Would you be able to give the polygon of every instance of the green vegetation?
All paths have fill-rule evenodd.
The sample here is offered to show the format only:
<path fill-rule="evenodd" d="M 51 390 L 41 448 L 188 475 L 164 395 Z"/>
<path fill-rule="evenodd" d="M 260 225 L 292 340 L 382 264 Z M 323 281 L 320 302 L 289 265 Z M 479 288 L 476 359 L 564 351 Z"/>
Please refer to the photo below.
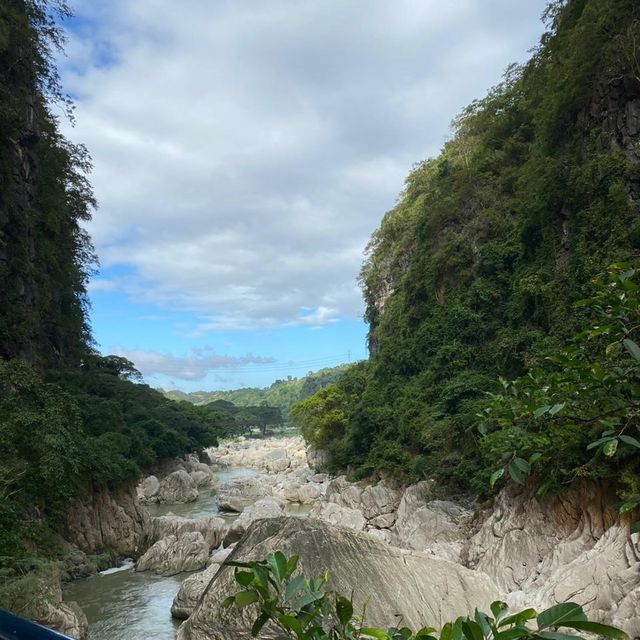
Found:
<path fill-rule="evenodd" d="M 54 104 L 71 116 L 71 105 L 62 93 L 52 56 L 64 44 L 59 21 L 70 14 L 64 2 L 41 0 L 4 0 L 0 5 L 0 279 L 3 289 L 0 298 L 0 606 L 28 616 L 58 580 L 59 530 L 64 511 L 82 487 L 114 486 L 133 481 L 156 460 L 173 457 L 215 444 L 218 430 L 210 413 L 188 403 L 174 403 L 142 383 L 130 362 L 114 356 L 103 358 L 93 352 L 87 317 L 86 281 L 96 264 L 91 242 L 82 227 L 96 205 L 86 175 L 91 165 L 85 148 L 71 144 L 60 134 L 57 117 L 51 112 Z"/>
<path fill-rule="evenodd" d="M 476 610 L 474 617 L 459 617 L 456 621 L 444 624 L 440 632 L 430 626 L 415 632 L 405 627 L 384 630 L 366 626 L 366 608 L 359 617 L 355 615 L 352 599 L 325 590 L 329 577 L 326 573 L 313 579 L 308 579 L 301 575 L 294 575 L 298 562 L 298 556 L 287 558 L 280 552 L 274 552 L 263 560 L 252 562 L 227 561 L 226 565 L 235 567 L 235 580 L 244 590 L 226 598 L 225 605 L 243 607 L 257 603 L 258 615 L 251 631 L 252 637 L 259 637 L 264 626 L 277 633 L 276 640 L 356 640 L 365 639 L 388 640 L 576 640 L 575 631 L 591 633 L 617 640 L 629 640 L 629 636 L 617 628 L 589 621 L 580 605 L 573 603 L 559 604 L 539 613 L 531 608 L 512 614 L 504 602 L 493 602 L 490 615 Z M 535 620 L 535 627 L 530 626 Z"/>
<path fill-rule="evenodd" d="M 608 454 L 621 444 L 616 462 L 623 470 L 620 479 L 634 471 L 634 391 L 633 354 L 618 346 L 607 354 L 601 366 L 626 371 L 611 382 L 628 385 L 605 402 L 622 422 L 609 425 L 583 408 L 576 413 L 556 408 L 566 395 L 560 388 L 557 399 L 537 397 L 537 407 L 550 406 L 540 422 L 523 417 L 510 426 L 490 427 L 485 436 L 477 429 L 487 404 L 487 393 L 500 393 L 499 378 L 518 378 L 530 370 L 543 372 L 535 384 L 546 389 L 546 356 L 558 353 L 570 337 L 597 320 L 586 306 L 577 314 L 572 303 L 589 296 L 590 282 L 614 262 L 631 261 L 640 247 L 640 140 L 634 122 L 640 97 L 640 53 L 634 44 L 640 37 L 640 7 L 634 0 L 573 0 L 551 2 L 545 15 L 548 29 L 527 65 L 509 67 L 502 83 L 470 106 L 454 122 L 454 134 L 437 158 L 418 164 L 409 176 L 400 200 L 372 237 L 361 276 L 369 328 L 371 360 L 348 370 L 336 384 L 293 409 L 310 442 L 329 449 L 334 469 L 353 468 L 355 475 L 394 474 L 409 479 L 432 477 L 449 490 L 488 494 L 491 474 L 504 467 L 526 471 L 533 454 L 542 453 L 537 466 L 540 482 L 554 488 L 583 475 L 609 477 L 616 472 Z M 589 451 L 588 443 L 601 436 L 606 439 Z M 590 420 L 587 426 L 572 418 Z"/>
<path fill-rule="evenodd" d="M 502 380 L 503 393 L 491 394 L 491 401 L 481 417 L 479 450 L 486 467 L 499 467 L 490 477 L 493 485 L 503 476 L 523 485 L 526 474 L 533 473 L 541 477 L 538 496 L 583 477 L 619 479 L 625 487 L 625 502 L 620 506 L 623 513 L 640 506 L 640 455 L 640 348 L 638 342 L 640 320 L 639 271 L 626 265 L 615 265 L 607 276 L 594 280 L 592 297 L 575 304 L 576 308 L 586 310 L 597 319 L 597 324 L 577 334 L 568 346 L 547 358 L 547 366 L 534 369 L 513 381 Z"/>
<path fill-rule="evenodd" d="M 186 403 L 178 405 L 147 386 L 133 383 L 128 378 L 137 374 L 130 362 L 118 357 L 102 358 L 94 356 L 78 369 L 49 371 L 45 381 L 22 360 L 0 361 L 0 550 L 0 584 L 22 575 L 24 566 L 41 566 L 38 557 L 55 557 L 59 551 L 56 533 L 66 508 L 82 486 L 114 486 L 136 479 L 157 460 L 173 457 L 216 444 L 217 427 L 206 410 Z"/>
<path fill-rule="evenodd" d="M 63 36 L 58 26 L 60 18 L 69 14 L 65 3 L 40 0 L 6 0 L 0 7 L 0 279 L 3 289 L 0 298 L 0 356 L 5 359 L 20 358 L 39 368 L 78 365 L 90 341 L 86 312 L 86 281 L 96 264 L 91 243 L 81 224 L 89 219 L 95 203 L 86 175 L 91 166 L 85 147 L 72 144 L 60 134 L 57 120 L 50 107 L 52 103 L 71 114 L 71 106 L 62 93 L 53 60 L 53 53 L 62 46 Z"/>
<path fill-rule="evenodd" d="M 265 403 L 259 406 L 244 406 L 238 407 L 231 402 L 224 400 L 216 400 L 198 408 L 219 426 L 221 433 L 226 436 L 250 435 L 253 427 L 259 427 L 262 435 L 266 435 L 269 427 L 281 426 L 284 420 L 279 408 L 269 406 Z"/>
<path fill-rule="evenodd" d="M 244 388 L 227 391 L 198 391 L 190 393 L 186 393 L 179 391 L 169 391 L 165 394 L 171 399 L 188 401 L 198 405 L 202 405 L 221 400 L 232 403 L 239 407 L 254 407 L 266 405 L 280 410 L 285 422 L 289 421 L 293 404 L 315 393 L 326 385 L 336 382 L 349 365 L 340 365 L 332 368 L 324 368 L 316 372 L 310 372 L 302 378 L 294 378 L 290 376 L 286 379 L 276 381 L 266 388 Z"/>

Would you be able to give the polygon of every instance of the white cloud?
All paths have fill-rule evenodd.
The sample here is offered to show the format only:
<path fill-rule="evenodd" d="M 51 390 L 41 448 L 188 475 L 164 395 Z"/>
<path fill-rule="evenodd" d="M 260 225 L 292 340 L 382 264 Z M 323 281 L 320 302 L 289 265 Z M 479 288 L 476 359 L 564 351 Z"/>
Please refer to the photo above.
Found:
<path fill-rule="evenodd" d="M 199 330 L 327 323 L 362 312 L 356 281 L 365 244 L 386 209 L 391 207 L 412 164 L 438 151 L 454 113 L 498 80 L 502 69 L 514 59 L 523 59 L 542 28 L 536 20 L 546 0 L 516 3 L 511 0 L 400 0 L 396 3 L 361 0 L 247 0 L 240 3 L 156 0 L 142 2 L 77 0 L 75 9 L 85 20 L 71 37 L 63 70 L 65 85 L 77 98 L 77 127 L 69 135 L 87 144 L 95 161 L 93 181 L 101 208 L 90 226 L 103 266 L 132 269 L 133 275 L 94 282 L 93 289 L 119 288 L 135 300 L 197 311 L 205 317 Z"/>
<path fill-rule="evenodd" d="M 113 348 L 113 354 L 129 359 L 145 377 L 164 376 L 177 379 L 191 381 L 204 379 L 209 372 L 217 370 L 232 371 L 248 365 L 263 365 L 276 362 L 274 358 L 256 356 L 249 354 L 239 357 L 234 357 L 217 354 L 212 347 L 194 348 L 188 353 L 180 356 L 152 351 L 138 350 L 128 350 L 119 345 Z"/>

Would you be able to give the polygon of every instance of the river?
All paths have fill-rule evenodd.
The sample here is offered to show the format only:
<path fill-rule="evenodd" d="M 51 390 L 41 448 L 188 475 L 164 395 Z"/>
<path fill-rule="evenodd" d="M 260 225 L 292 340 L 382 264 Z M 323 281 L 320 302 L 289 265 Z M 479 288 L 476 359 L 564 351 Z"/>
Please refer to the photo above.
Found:
<path fill-rule="evenodd" d="M 189 573 L 168 577 L 157 576 L 151 572 L 135 573 L 131 561 L 119 571 L 112 570 L 68 584 L 65 589 L 65 600 L 76 600 L 87 615 L 90 627 L 87 640 L 174 640 L 177 627 L 180 622 L 173 619 L 170 614 L 171 605 L 182 581 Z M 219 515 L 230 521 L 238 516 L 218 513 L 215 489 L 201 493 L 198 501 L 187 504 L 161 505 L 153 504 L 146 506 L 151 516 L 165 515 L 170 512 L 180 516 L 193 518 Z M 258 475 L 252 469 L 232 468 L 217 473 L 217 485 L 238 478 Z"/>

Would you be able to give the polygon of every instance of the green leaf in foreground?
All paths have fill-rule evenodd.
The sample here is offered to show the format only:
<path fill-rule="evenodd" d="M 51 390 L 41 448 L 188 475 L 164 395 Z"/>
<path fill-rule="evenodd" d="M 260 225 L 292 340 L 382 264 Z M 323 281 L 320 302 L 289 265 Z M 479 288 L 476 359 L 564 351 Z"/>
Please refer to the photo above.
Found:
<path fill-rule="evenodd" d="M 587 621 L 586 615 L 584 613 L 582 608 L 579 604 L 570 602 L 556 605 L 540 613 L 537 617 L 537 621 L 539 630 L 544 630 L 553 627 L 563 626 L 566 622 Z"/>
<path fill-rule="evenodd" d="M 630 640 L 628 634 L 621 630 L 604 624 L 583 620 L 563 622 L 562 626 L 569 627 L 580 631 L 584 631 L 617 640 Z"/>

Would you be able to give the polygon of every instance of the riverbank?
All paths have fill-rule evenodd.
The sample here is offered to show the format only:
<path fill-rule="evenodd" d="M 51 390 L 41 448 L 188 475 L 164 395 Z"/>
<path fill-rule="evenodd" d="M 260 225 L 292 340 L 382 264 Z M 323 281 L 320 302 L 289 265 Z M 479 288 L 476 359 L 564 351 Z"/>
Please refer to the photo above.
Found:
<path fill-rule="evenodd" d="M 486 586 L 475 595 L 503 599 L 515 606 L 544 607 L 570 599 L 583 604 L 593 618 L 622 627 L 633 636 L 640 634 L 638 612 L 640 600 L 640 572 L 638 539 L 613 508 L 614 500 L 603 487 L 593 484 L 574 489 L 562 496 L 537 503 L 526 488 L 505 489 L 493 502 L 482 505 L 461 504 L 436 497 L 428 480 L 408 487 L 350 482 L 344 477 L 332 478 L 308 465 L 302 440 L 298 438 L 235 441 L 205 452 L 198 464 L 207 466 L 211 481 L 199 486 L 196 499 L 170 504 L 163 498 L 143 497 L 148 547 L 133 569 L 72 584 L 65 595 L 78 601 L 89 616 L 89 640 L 105 640 L 119 635 L 130 640 L 173 640 L 178 622 L 170 614 L 183 621 L 179 638 L 214 638 L 221 613 L 216 606 L 227 587 L 227 569 L 218 570 L 228 553 L 244 558 L 283 546 L 288 552 L 302 553 L 302 567 L 316 568 L 305 556 L 305 547 L 283 539 L 284 531 L 305 540 L 310 530 L 327 540 L 319 562 L 330 569 L 339 585 L 349 587 L 349 579 L 359 575 L 352 587 L 365 593 L 375 578 L 377 558 L 388 558 L 390 572 L 395 557 L 400 558 L 397 571 L 411 558 L 421 570 L 429 564 L 432 574 L 454 575 L 464 593 L 476 593 L 476 580 Z M 396 605 L 406 618 L 434 625 L 418 599 L 406 597 Z M 435 583 L 434 594 L 448 602 L 460 615 L 481 604 L 465 598 L 452 599 Z M 335 552 L 340 557 L 358 558 L 357 567 L 334 563 Z M 157 479 L 160 486 L 184 461 L 171 465 Z M 157 484 L 146 479 L 138 488 L 139 495 L 144 487 Z M 243 633 L 241 627 L 231 627 L 230 635 Z M 450 569 L 443 572 L 440 562 L 449 563 Z M 143 603 L 153 600 L 153 612 Z M 293 515 L 301 524 L 290 524 Z"/>

